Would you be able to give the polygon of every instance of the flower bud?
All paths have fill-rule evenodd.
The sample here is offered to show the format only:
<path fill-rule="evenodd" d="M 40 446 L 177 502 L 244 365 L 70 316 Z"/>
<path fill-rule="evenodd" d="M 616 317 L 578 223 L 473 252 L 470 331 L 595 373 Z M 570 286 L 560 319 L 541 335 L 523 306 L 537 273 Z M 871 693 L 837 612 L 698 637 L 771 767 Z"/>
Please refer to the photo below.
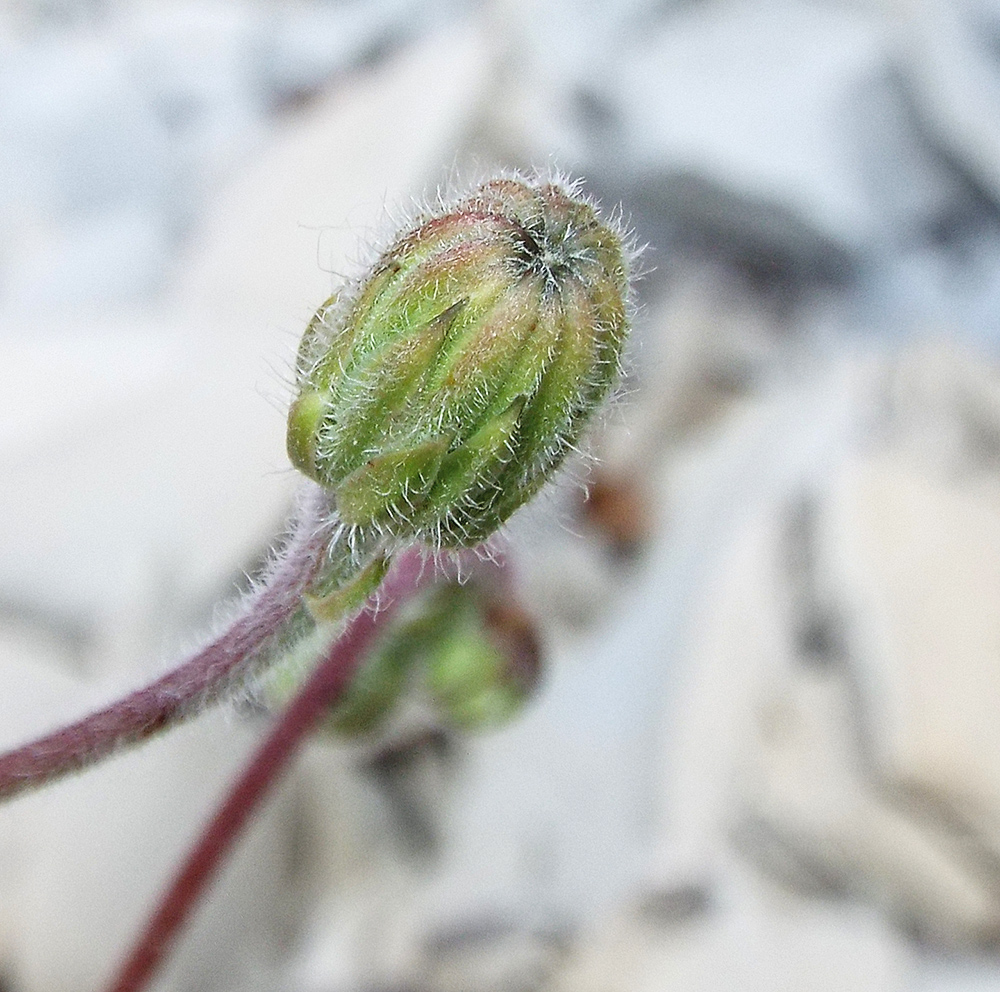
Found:
<path fill-rule="evenodd" d="M 369 651 L 344 692 L 327 714 L 323 728 L 340 735 L 356 736 L 377 730 L 407 690 L 421 688 L 448 722 L 468 730 L 483 729 L 502 724 L 519 713 L 539 682 L 541 665 L 539 644 L 532 621 L 516 603 L 471 583 L 444 582 L 420 594 L 388 628 Z M 290 690 L 279 684 L 282 695 Z"/>
<path fill-rule="evenodd" d="M 620 234 L 599 219 L 593 206 L 561 184 L 504 178 L 491 180 L 439 215 L 427 217 L 388 249 L 354 291 L 329 300 L 318 310 L 303 339 L 297 365 L 298 396 L 289 413 L 288 452 L 294 465 L 334 494 L 339 516 L 347 526 L 443 546 L 471 546 L 482 542 L 540 487 L 574 445 L 585 422 L 615 380 L 627 327 L 628 263 Z"/>
<path fill-rule="evenodd" d="M 540 649 L 536 632 L 530 617 L 516 604 L 474 592 L 455 605 L 451 624 L 427 655 L 427 686 L 445 716 L 454 724 L 468 730 L 483 729 L 500 725 L 518 714 L 537 686 L 541 671 Z"/>

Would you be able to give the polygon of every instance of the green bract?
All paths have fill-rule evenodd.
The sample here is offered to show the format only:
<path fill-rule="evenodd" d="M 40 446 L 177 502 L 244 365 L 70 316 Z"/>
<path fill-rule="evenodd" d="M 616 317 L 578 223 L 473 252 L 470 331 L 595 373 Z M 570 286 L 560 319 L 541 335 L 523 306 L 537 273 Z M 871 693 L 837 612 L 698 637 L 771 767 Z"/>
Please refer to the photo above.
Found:
<path fill-rule="evenodd" d="M 334 493 L 338 515 L 347 526 L 440 546 L 472 546 L 484 540 L 542 486 L 575 443 L 583 424 L 616 379 L 626 329 L 627 261 L 620 234 L 600 220 L 593 206 L 559 183 L 504 178 L 491 180 L 439 215 L 428 217 L 389 248 L 353 292 L 329 299 L 317 312 L 303 338 L 296 367 L 298 394 L 289 413 L 288 452 L 295 466 Z"/>

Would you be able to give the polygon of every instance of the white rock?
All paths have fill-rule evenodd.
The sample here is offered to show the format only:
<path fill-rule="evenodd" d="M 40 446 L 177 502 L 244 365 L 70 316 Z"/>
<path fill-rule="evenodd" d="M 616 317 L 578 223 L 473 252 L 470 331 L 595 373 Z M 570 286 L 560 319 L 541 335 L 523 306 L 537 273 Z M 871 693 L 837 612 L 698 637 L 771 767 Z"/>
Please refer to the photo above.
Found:
<path fill-rule="evenodd" d="M 875 219 L 841 136 L 852 88 L 883 64 L 887 56 L 887 30 L 879 18 L 850 8 L 793 2 L 772 2 L 751 5 L 722 2 L 667 11 L 654 20 L 595 10 L 566 13 L 565 33 L 576 42 L 571 59 L 558 59 L 531 29 L 536 18 L 514 5 L 501 21 L 508 33 L 510 52 L 484 115 L 483 129 L 499 147 L 531 162 L 553 158 L 594 175 L 613 193 L 644 176 L 649 183 L 678 174 L 696 175 L 738 196 L 778 204 L 796 212 L 826 235 L 851 245 L 861 243 Z"/>

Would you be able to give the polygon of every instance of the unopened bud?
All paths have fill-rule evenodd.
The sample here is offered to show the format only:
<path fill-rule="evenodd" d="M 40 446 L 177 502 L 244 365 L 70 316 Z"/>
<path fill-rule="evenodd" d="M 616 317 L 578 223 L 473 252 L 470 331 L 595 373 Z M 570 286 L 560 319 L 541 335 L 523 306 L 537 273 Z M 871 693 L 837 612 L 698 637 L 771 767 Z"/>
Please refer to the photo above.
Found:
<path fill-rule="evenodd" d="M 519 713 L 539 682 L 541 663 L 537 634 L 529 616 L 507 595 L 503 599 L 474 583 L 446 582 L 419 594 L 390 625 L 367 654 L 344 692 L 326 716 L 325 728 L 341 735 L 354 736 L 377 730 L 407 689 L 421 684 L 447 721 L 470 730 L 500 725 Z M 280 699 L 289 694 L 294 681 L 286 684 L 277 681 L 271 698 Z"/>
<path fill-rule="evenodd" d="M 472 546 L 483 541 L 540 488 L 574 445 L 585 422 L 615 380 L 627 327 L 628 261 L 620 233 L 599 219 L 593 206 L 561 183 L 504 178 L 491 180 L 439 215 L 428 217 L 390 246 L 354 291 L 324 303 L 312 321 L 300 347 L 297 371 L 298 396 L 289 413 L 288 450 L 294 465 L 334 494 L 339 517 L 350 527 L 441 546 Z"/>
<path fill-rule="evenodd" d="M 451 627 L 427 655 L 427 683 L 433 697 L 451 722 L 466 729 L 479 729 L 500 725 L 518 714 L 538 684 L 541 669 L 540 650 L 535 628 L 529 616 L 515 604 L 472 592 L 465 603 L 457 603 Z"/>

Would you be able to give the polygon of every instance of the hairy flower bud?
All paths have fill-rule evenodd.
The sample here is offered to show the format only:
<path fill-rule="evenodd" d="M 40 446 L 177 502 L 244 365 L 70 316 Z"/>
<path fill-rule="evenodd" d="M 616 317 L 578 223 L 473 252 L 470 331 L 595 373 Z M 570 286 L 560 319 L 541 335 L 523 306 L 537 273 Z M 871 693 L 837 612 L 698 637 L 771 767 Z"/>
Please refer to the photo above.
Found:
<path fill-rule="evenodd" d="M 355 290 L 325 302 L 311 321 L 300 348 L 297 367 L 298 396 L 289 413 L 288 452 L 295 466 L 334 493 L 338 514 L 347 526 L 443 546 L 471 546 L 482 542 L 542 485 L 574 445 L 586 420 L 615 380 L 627 327 L 628 265 L 620 234 L 599 218 L 593 206 L 562 184 L 501 177 L 490 181 L 441 214 L 427 217 L 386 251 Z"/>

